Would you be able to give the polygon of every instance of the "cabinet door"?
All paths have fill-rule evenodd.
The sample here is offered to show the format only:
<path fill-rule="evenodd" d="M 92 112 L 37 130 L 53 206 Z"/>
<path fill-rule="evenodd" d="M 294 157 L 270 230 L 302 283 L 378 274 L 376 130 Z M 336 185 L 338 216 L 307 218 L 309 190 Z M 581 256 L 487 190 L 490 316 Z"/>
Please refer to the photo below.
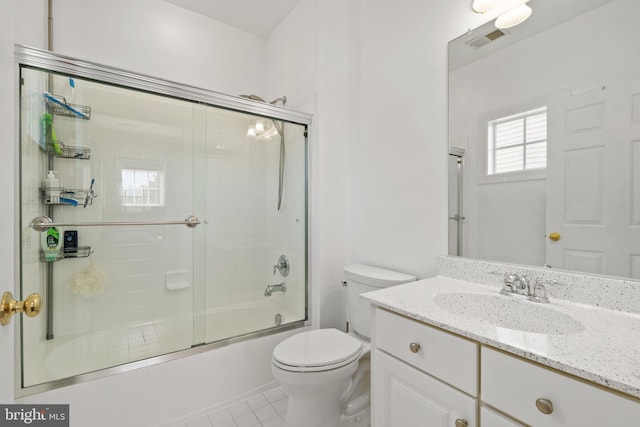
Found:
<path fill-rule="evenodd" d="M 476 400 L 415 368 L 379 350 L 375 350 L 373 364 L 373 400 L 372 405 L 373 427 L 422 427 L 426 426 L 451 427 L 456 427 L 456 420 L 466 420 L 468 427 L 476 427 Z"/>

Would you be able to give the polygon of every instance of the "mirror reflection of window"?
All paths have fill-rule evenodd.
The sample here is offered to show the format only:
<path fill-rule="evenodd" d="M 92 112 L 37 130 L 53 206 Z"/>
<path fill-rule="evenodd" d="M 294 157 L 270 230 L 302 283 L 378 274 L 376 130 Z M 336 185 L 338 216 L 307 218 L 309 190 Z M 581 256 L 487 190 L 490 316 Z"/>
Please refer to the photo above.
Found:
<path fill-rule="evenodd" d="M 547 137 L 547 116 L 546 107 L 538 109 L 494 120 L 488 122 L 488 145 L 487 174 L 492 175 L 521 172 L 536 169 L 546 169 Z"/>
<path fill-rule="evenodd" d="M 164 180 L 162 171 L 149 170 L 121 169 L 122 185 L 123 205 L 129 207 L 151 207 L 164 206 Z"/>

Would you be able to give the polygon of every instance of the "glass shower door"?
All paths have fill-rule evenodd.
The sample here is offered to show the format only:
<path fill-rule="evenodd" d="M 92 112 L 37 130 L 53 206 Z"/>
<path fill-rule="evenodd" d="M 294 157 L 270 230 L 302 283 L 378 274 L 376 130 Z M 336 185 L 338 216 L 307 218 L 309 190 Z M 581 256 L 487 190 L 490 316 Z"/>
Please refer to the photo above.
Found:
<path fill-rule="evenodd" d="M 42 295 L 43 309 L 38 317 L 21 320 L 21 387 L 38 391 L 166 361 L 260 335 L 308 325 L 307 212 L 307 127 L 312 119 L 308 114 L 83 62 L 18 47 L 17 56 L 20 67 L 20 226 L 21 298 L 34 292 Z M 54 71 L 43 71 L 44 63 Z"/>
<path fill-rule="evenodd" d="M 194 212 L 194 142 L 204 134 L 205 124 L 193 122 L 198 106 L 190 102 L 23 67 L 21 71 L 21 223 L 22 295 L 39 292 L 45 304 L 41 316 L 22 323 L 22 357 L 23 387 L 30 386 L 132 362 L 191 347 L 194 343 L 194 246 L 199 230 L 180 225 L 161 225 L 167 222 L 181 221 Z M 57 226 L 37 231 L 28 225 L 47 216 Z M 144 224 L 139 226 L 113 223 Z"/>
<path fill-rule="evenodd" d="M 214 342 L 257 332 L 307 319 L 306 292 L 307 275 L 306 228 L 307 219 L 306 180 L 306 126 L 238 112 L 229 111 L 211 107 L 207 111 L 207 141 L 206 146 L 207 194 L 206 277 L 206 343 Z"/>

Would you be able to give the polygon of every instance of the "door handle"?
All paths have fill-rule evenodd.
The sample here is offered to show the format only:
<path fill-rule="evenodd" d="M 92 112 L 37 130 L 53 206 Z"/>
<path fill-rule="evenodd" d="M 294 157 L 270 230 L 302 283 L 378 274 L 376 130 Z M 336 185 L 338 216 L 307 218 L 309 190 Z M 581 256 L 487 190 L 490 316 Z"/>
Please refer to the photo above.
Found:
<path fill-rule="evenodd" d="M 553 241 L 559 241 L 561 239 L 561 235 L 560 234 L 556 232 L 553 232 L 549 234 L 549 239 Z"/>
<path fill-rule="evenodd" d="M 24 301 L 16 301 L 13 297 L 12 293 L 7 291 L 2 296 L 0 303 L 0 324 L 4 326 L 9 324 L 14 314 L 23 312 L 29 317 L 34 317 L 38 315 L 41 309 L 41 298 L 39 294 L 35 293 L 30 294 Z"/>

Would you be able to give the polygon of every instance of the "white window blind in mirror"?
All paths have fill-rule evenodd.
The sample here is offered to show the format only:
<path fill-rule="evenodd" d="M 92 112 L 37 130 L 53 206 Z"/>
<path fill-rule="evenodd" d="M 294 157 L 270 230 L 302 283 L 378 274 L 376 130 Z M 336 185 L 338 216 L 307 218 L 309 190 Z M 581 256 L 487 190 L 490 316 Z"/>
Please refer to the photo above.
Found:
<path fill-rule="evenodd" d="M 538 109 L 494 120 L 488 122 L 488 145 L 487 174 L 492 175 L 521 172 L 536 169 L 546 169 L 547 133 L 547 118 L 546 107 Z"/>

